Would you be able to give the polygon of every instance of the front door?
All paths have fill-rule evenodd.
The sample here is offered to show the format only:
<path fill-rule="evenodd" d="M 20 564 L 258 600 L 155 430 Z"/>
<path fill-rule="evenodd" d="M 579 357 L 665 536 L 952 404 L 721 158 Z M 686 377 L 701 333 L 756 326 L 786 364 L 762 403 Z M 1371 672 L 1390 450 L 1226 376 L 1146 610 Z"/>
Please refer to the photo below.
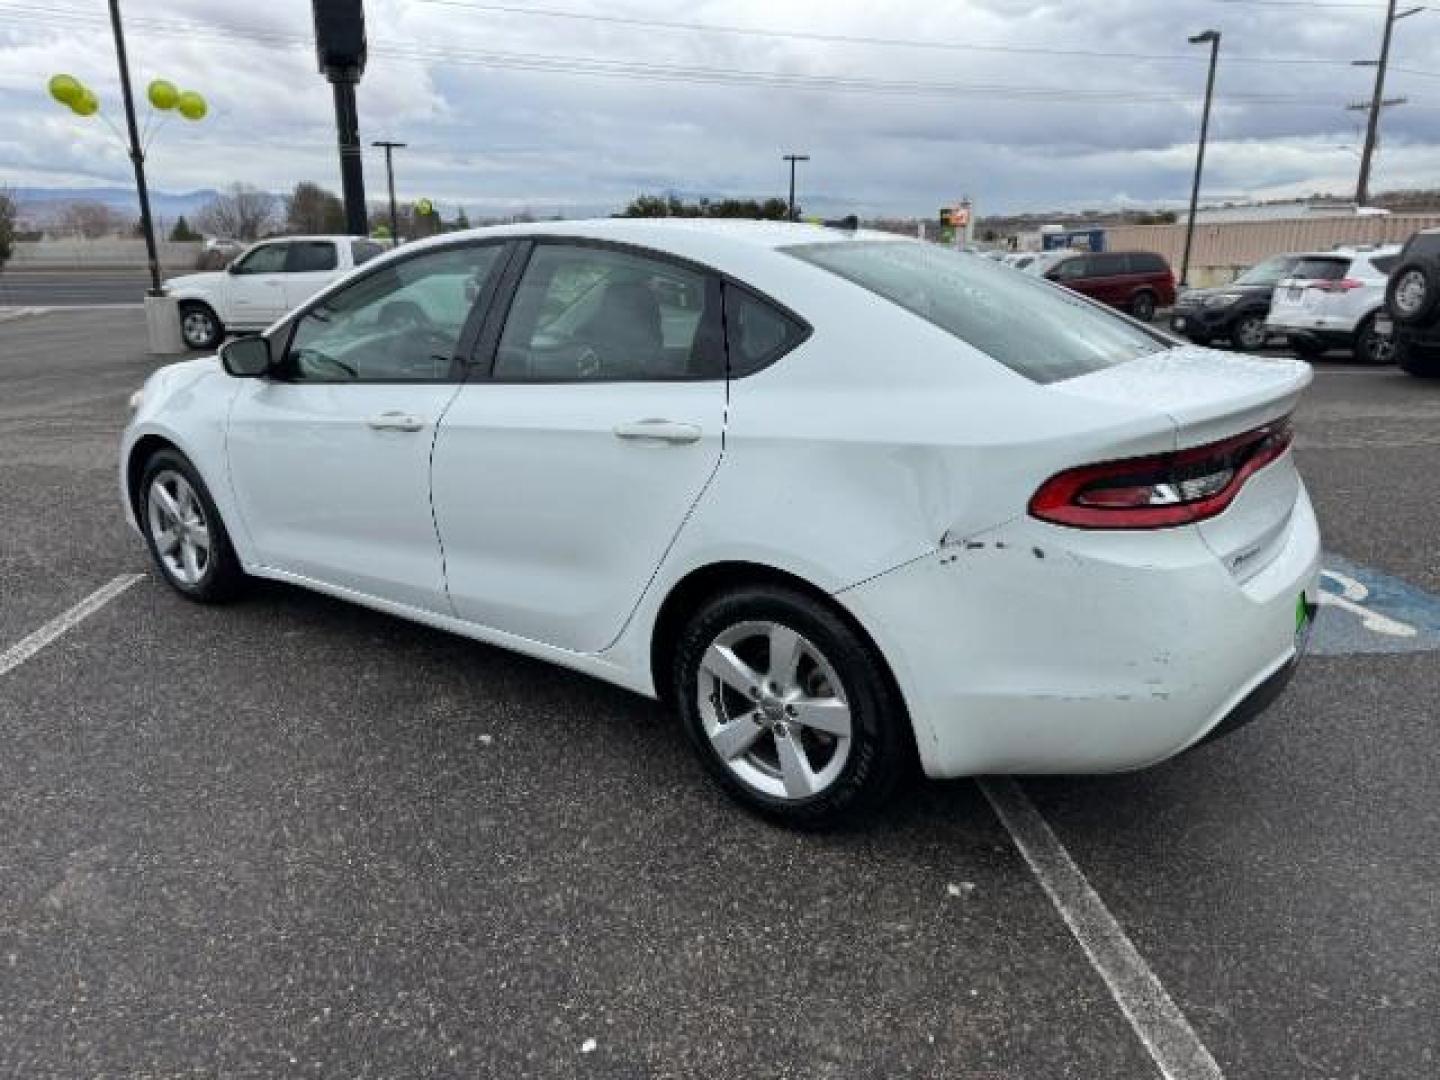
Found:
<path fill-rule="evenodd" d="M 278 319 L 288 310 L 283 285 L 289 242 L 279 241 L 254 246 L 230 267 L 228 280 L 229 292 L 228 312 L 224 317 L 227 324 L 239 327 L 254 328 L 267 326 Z"/>
<path fill-rule="evenodd" d="M 711 276 L 657 257 L 600 246 L 542 241 L 531 254 L 500 333 L 490 378 L 471 378 L 446 414 L 436 444 L 433 471 L 434 506 L 445 554 L 450 595 L 457 615 L 484 626 L 578 652 L 599 652 L 614 641 L 720 461 L 726 404 L 718 282 Z"/>
<path fill-rule="evenodd" d="M 263 562 L 270 567 L 355 592 L 430 611 L 448 612 L 442 558 L 430 505 L 430 460 L 436 429 L 458 391 L 464 368 L 461 357 L 474 333 L 504 247 L 472 244 L 429 251 L 359 278 L 298 318 L 275 377 L 248 381 L 232 407 L 227 445 L 232 484 L 242 517 Z"/>

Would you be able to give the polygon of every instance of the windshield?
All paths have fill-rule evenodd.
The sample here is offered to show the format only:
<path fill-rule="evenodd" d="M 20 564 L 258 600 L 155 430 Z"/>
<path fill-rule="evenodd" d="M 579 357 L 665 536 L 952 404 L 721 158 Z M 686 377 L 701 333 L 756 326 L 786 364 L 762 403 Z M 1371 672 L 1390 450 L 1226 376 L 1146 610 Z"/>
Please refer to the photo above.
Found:
<path fill-rule="evenodd" d="M 792 256 L 833 273 L 892 302 L 955 336 L 1021 375 L 1043 384 L 1080 376 L 1170 348 L 1169 342 L 1061 287 L 990 262 L 930 244 L 905 241 L 860 241 L 810 244 L 781 249 Z"/>
<path fill-rule="evenodd" d="M 1291 273 L 1300 260 L 1297 256 L 1278 256 L 1264 261 L 1252 267 L 1234 280 L 1235 285 L 1273 286 Z"/>

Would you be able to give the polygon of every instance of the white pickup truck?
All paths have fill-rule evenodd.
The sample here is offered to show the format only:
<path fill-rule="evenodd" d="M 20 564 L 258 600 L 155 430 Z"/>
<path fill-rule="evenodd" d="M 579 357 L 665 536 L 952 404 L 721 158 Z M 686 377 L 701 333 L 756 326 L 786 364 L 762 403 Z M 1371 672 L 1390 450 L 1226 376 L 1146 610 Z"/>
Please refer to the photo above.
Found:
<path fill-rule="evenodd" d="M 224 271 L 186 275 L 165 281 L 166 291 L 178 300 L 182 338 L 191 349 L 215 349 L 228 333 L 262 330 L 343 275 L 387 249 L 375 240 L 349 236 L 289 236 L 259 242 L 234 259 Z"/>

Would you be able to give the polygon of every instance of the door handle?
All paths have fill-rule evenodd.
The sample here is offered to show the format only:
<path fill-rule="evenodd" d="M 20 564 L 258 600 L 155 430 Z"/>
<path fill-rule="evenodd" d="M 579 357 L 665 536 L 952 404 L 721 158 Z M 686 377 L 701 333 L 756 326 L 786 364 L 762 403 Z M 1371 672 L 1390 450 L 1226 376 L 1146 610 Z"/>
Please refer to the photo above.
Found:
<path fill-rule="evenodd" d="M 423 430 L 426 425 L 424 418 L 396 410 L 392 410 L 369 417 L 366 422 L 371 429 L 379 430 L 409 432 L 417 432 Z"/>
<path fill-rule="evenodd" d="M 702 430 L 699 426 L 686 423 L 680 423 L 659 419 L 648 419 L 617 425 L 613 430 L 615 435 L 622 440 L 646 442 L 675 444 L 679 445 L 693 443 L 701 438 Z"/>

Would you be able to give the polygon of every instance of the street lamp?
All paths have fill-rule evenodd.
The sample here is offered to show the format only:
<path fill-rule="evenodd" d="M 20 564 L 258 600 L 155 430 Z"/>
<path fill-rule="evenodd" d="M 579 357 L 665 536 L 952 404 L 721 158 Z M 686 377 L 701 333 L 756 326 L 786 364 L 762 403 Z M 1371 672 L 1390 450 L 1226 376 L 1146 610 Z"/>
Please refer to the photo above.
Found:
<path fill-rule="evenodd" d="M 1186 234 L 1180 281 L 1182 286 L 1188 284 L 1188 275 L 1205 154 L 1221 36 L 1219 31 L 1211 29 L 1188 38 L 1190 44 L 1210 44 L 1211 52 L 1206 92 Z"/>
<path fill-rule="evenodd" d="M 385 140 L 375 140 L 371 146 L 384 147 L 387 174 L 392 243 L 397 247 L 400 243 L 397 209 L 393 176 L 392 153 L 394 149 L 406 147 L 407 143 Z"/>
<path fill-rule="evenodd" d="M 787 154 L 782 157 L 790 164 L 788 208 L 788 220 L 792 221 L 796 220 L 795 209 L 795 198 L 796 166 L 797 162 L 808 162 L 810 159 L 808 155 L 794 154 Z"/>

